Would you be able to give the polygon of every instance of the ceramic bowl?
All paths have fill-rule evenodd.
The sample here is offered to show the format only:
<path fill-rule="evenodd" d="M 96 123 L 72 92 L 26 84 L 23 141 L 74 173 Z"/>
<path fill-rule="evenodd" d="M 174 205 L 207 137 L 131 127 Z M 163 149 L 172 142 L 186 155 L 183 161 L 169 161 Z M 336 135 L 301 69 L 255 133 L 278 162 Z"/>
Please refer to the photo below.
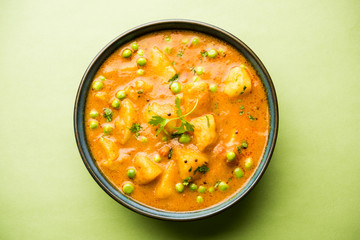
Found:
<path fill-rule="evenodd" d="M 164 220 L 185 221 L 205 218 L 219 213 L 232 206 L 246 195 L 256 184 L 260 179 L 267 167 L 273 153 L 276 141 L 279 121 L 277 100 L 275 90 L 269 74 L 261 61 L 249 47 L 236 37 L 228 32 L 215 26 L 209 24 L 191 20 L 162 20 L 141 25 L 123 33 L 117 37 L 104 47 L 92 61 L 86 71 L 80 83 L 76 98 L 74 112 L 74 128 L 77 145 L 84 163 L 90 173 L 95 180 L 105 192 L 118 202 L 128 208 L 138 213 L 151 217 Z M 115 51 L 124 44 L 146 34 L 163 30 L 187 30 L 200 32 L 215 37 L 228 43 L 243 54 L 252 65 L 258 73 L 266 90 L 269 105 L 270 119 L 270 129 L 265 151 L 261 161 L 258 167 L 251 178 L 244 187 L 231 197 L 225 201 L 205 209 L 187 212 L 176 212 L 166 211 L 147 206 L 131 199 L 124 195 L 112 185 L 108 179 L 102 174 L 93 158 L 86 140 L 85 133 L 84 112 L 85 110 L 86 98 L 94 76 L 104 61 Z"/>

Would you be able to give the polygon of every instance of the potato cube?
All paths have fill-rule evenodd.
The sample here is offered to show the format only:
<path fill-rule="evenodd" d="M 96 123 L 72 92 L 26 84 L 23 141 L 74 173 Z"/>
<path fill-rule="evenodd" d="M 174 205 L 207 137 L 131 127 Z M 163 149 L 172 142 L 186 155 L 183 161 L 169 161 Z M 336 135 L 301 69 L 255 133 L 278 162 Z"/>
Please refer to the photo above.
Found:
<path fill-rule="evenodd" d="M 170 161 L 167 165 L 165 170 L 159 182 L 156 187 L 155 192 L 155 196 L 158 198 L 163 199 L 167 198 L 174 193 L 175 193 L 174 189 L 175 185 L 175 180 L 177 168 L 175 163 L 174 161 Z"/>
<path fill-rule="evenodd" d="M 251 91 L 251 78 L 245 66 L 241 66 L 239 67 L 235 67 L 231 69 L 228 75 L 224 81 L 225 86 L 224 91 L 224 93 L 228 95 L 230 97 L 236 97 L 242 94 L 243 94 L 247 93 Z"/>
<path fill-rule="evenodd" d="M 115 142 L 116 141 L 115 139 L 111 139 L 107 137 L 100 137 L 99 140 L 100 143 L 103 148 L 104 151 L 106 156 L 107 156 L 107 160 L 112 161 L 113 161 L 118 158 L 119 153 L 119 149 Z"/>
<path fill-rule="evenodd" d="M 153 47 L 150 52 L 150 55 L 148 63 L 149 67 L 147 68 L 151 71 L 156 75 L 164 79 L 162 81 L 167 83 L 169 79 L 170 79 L 176 75 L 176 70 L 169 59 L 168 59 L 166 55 L 156 47 Z"/>
<path fill-rule="evenodd" d="M 214 115 L 209 114 L 208 115 L 202 116 L 191 120 L 190 123 L 194 125 L 194 132 L 193 143 L 197 146 L 200 151 L 202 151 L 209 145 L 213 143 L 216 138 L 216 131 L 215 120 L 213 116 Z"/>
<path fill-rule="evenodd" d="M 136 121 L 136 114 L 135 109 L 133 104 L 130 100 L 126 99 L 122 101 L 121 106 L 119 111 L 119 115 L 115 120 L 115 135 L 121 144 L 125 144 L 129 139 L 131 135 L 131 131 L 129 130 L 134 122 Z"/>
<path fill-rule="evenodd" d="M 208 113 L 210 109 L 211 105 L 211 100 L 209 90 L 209 84 L 203 81 L 198 81 L 196 82 L 191 82 L 183 85 L 183 101 L 185 110 L 185 114 L 186 113 L 192 110 L 195 104 L 196 100 L 197 99 L 198 99 L 198 103 L 196 108 L 191 115 L 199 115 Z"/>
<path fill-rule="evenodd" d="M 146 184 L 152 181 L 158 177 L 162 172 L 162 169 L 157 164 L 153 162 L 143 153 L 138 153 L 134 158 L 134 165 L 137 171 L 135 181 L 140 184 Z"/>
<path fill-rule="evenodd" d="M 198 171 L 200 167 L 208 165 L 207 164 L 208 159 L 205 154 L 201 153 L 197 148 L 196 146 L 189 144 L 191 145 L 185 146 L 179 146 L 174 149 L 174 156 L 176 159 L 178 164 L 180 177 L 184 180 L 190 177 L 193 179 L 195 179 L 199 177 L 201 173 Z"/>
<path fill-rule="evenodd" d="M 172 118 L 177 117 L 176 113 L 175 108 L 173 105 L 169 104 L 158 104 L 157 102 L 153 102 L 148 105 L 145 108 L 144 112 L 144 116 L 147 122 L 149 122 L 152 117 L 153 116 L 158 115 L 164 118 L 168 119 Z M 172 120 L 174 121 L 171 121 L 166 125 L 165 130 L 169 132 L 170 133 L 172 133 L 176 131 L 176 129 L 174 129 L 177 125 L 178 121 L 176 120 Z"/>

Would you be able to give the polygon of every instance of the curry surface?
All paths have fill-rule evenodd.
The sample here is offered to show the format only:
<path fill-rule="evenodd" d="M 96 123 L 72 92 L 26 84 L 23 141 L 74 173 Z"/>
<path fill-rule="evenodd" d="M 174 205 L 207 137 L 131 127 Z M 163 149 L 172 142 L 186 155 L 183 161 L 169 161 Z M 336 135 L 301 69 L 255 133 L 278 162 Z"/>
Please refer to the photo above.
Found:
<path fill-rule="evenodd" d="M 263 155 L 268 136 L 270 119 L 265 89 L 255 71 L 243 56 L 231 46 L 215 38 L 200 33 L 188 31 L 165 31 L 154 33 L 135 39 L 148 62 L 143 68 L 136 64 L 138 56 L 134 50 L 130 58 L 122 58 L 122 51 L 126 48 L 130 48 L 131 42 L 121 47 L 106 60 L 96 74 L 94 80 L 99 80 L 99 76 L 104 76 L 103 87 L 100 91 L 90 90 L 86 101 L 85 119 L 87 140 L 93 156 L 104 175 L 122 192 L 122 187 L 125 182 L 132 182 L 134 186 L 134 191 L 129 197 L 148 206 L 171 211 L 190 211 L 206 208 L 223 201 L 231 196 L 241 189 L 251 177 L 256 169 Z M 149 53 L 154 46 L 161 50 L 172 64 L 179 76 L 178 82 L 182 85 L 193 82 L 196 76 L 193 67 L 201 66 L 205 69 L 203 74 L 199 76 L 200 81 L 218 85 L 218 90 L 214 93 L 210 92 L 210 101 L 199 103 L 197 108 L 201 108 L 199 114 L 191 114 L 185 119 L 189 120 L 207 114 L 213 114 L 216 125 L 216 139 L 202 151 L 207 159 L 208 171 L 193 181 L 197 186 L 214 187 L 218 181 L 225 181 L 229 186 L 228 190 L 200 193 L 196 191 L 191 191 L 186 185 L 183 193 L 175 192 L 175 184 L 184 180 L 180 177 L 179 170 L 173 173 L 171 179 L 174 189 L 173 193 L 165 199 L 155 197 L 155 190 L 160 181 L 161 176 L 147 184 L 140 184 L 136 181 L 137 175 L 133 181 L 125 174 L 128 168 L 134 166 L 133 159 L 138 152 L 142 152 L 164 171 L 169 161 L 174 160 L 176 167 L 178 163 L 174 155 L 169 159 L 167 149 L 182 146 L 176 137 L 163 142 L 164 132 L 155 137 L 157 127 L 151 126 L 145 118 L 144 113 L 150 103 L 157 102 L 174 106 L 176 96 L 169 88 L 169 84 L 152 72 Z M 151 91 L 138 94 L 128 94 L 127 98 L 134 104 L 136 113 L 136 123 L 141 124 L 140 137 L 147 137 L 147 143 L 139 141 L 139 137 L 132 133 L 130 138 L 125 144 L 120 144 L 115 133 L 104 136 L 115 142 L 118 151 L 116 159 L 111 161 L 99 141 L 104 135 L 102 127 L 106 120 L 103 116 L 103 108 L 109 108 L 113 111 L 112 123 L 117 117 L 120 111 L 111 107 L 111 103 L 115 98 L 117 91 L 125 89 L 140 80 L 150 82 L 153 86 Z M 231 69 L 244 64 L 251 78 L 251 91 L 231 98 L 224 93 L 224 80 Z M 99 127 L 95 129 L 89 129 L 90 111 L 95 109 L 99 112 L 99 116 L 95 118 L 99 123 Z M 248 147 L 239 153 L 228 143 L 235 138 L 238 144 L 246 139 Z M 210 49 L 216 49 L 219 54 L 214 58 L 209 58 L 200 54 Z M 226 162 L 226 152 L 230 150 L 236 152 L 236 159 L 232 162 Z M 252 157 L 254 163 L 252 168 L 246 169 L 243 163 L 247 157 Z M 244 177 L 236 178 L 233 172 L 236 167 L 240 167 L 244 172 Z M 154 156 L 159 153 L 163 156 L 158 164 L 154 162 Z M 138 76 L 136 72 L 138 68 L 145 69 L 144 76 Z M 200 40 L 196 46 L 191 42 L 195 36 Z M 200 194 L 203 198 L 203 202 L 199 203 L 195 200 Z M 165 47 L 172 47 L 171 52 L 165 53 Z M 195 149 L 194 145 L 191 140 L 187 145 Z"/>

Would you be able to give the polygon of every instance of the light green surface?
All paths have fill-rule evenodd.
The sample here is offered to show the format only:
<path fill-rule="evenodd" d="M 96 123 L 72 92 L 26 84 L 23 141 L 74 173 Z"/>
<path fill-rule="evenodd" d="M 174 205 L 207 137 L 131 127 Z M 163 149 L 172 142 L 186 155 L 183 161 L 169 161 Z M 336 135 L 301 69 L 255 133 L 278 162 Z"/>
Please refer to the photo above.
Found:
<path fill-rule="evenodd" d="M 148 0 L 141 3 L 134 1 L 9 1 L 0 2 L 0 74 L 1 84 L 0 107 L 1 120 L 0 129 L 0 181 L 0 239 L 199 239 L 360 239 L 360 159 L 359 155 L 360 131 L 360 1 L 320 1 L 306 0 L 294 2 L 288 1 L 158 1 Z M 249 45 L 263 61 L 273 79 L 277 91 L 280 110 L 280 129 L 277 146 L 268 170 L 256 188 L 244 199 L 228 211 L 206 220 L 188 223 L 163 222 L 141 216 L 121 206 L 101 190 L 84 167 L 75 143 L 72 120 L 73 106 L 78 85 L 87 66 L 102 47 L 125 30 L 145 22 L 165 18 L 186 18 L 204 21 L 228 30 Z"/>

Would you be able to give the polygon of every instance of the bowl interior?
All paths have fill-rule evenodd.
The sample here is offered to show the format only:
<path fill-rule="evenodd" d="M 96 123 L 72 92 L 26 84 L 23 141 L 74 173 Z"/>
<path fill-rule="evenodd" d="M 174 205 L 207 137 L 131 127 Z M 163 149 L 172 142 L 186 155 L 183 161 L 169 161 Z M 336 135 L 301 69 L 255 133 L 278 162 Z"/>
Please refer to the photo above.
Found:
<path fill-rule="evenodd" d="M 128 31 L 120 35 L 103 48 L 90 64 L 85 73 L 80 84 L 76 99 L 74 113 L 74 127 L 77 144 L 84 163 L 94 179 L 110 196 L 123 205 L 135 211 L 144 215 L 161 219 L 178 221 L 200 219 L 218 213 L 231 206 L 243 197 L 251 190 L 261 177 L 269 162 L 276 142 L 278 127 L 278 110 L 276 94 L 272 81 L 267 71 L 258 57 L 241 41 L 229 33 L 217 27 L 204 23 L 188 20 L 163 20 L 142 25 Z M 173 212 L 157 209 L 144 205 L 125 196 L 114 187 L 101 172 L 98 168 L 95 161 L 92 156 L 86 141 L 85 131 L 84 114 L 87 94 L 90 88 L 92 80 L 97 71 L 105 60 L 116 50 L 124 44 L 136 38 L 146 34 L 164 30 L 187 30 L 201 32 L 218 38 L 228 43 L 243 54 L 256 70 L 265 87 L 269 105 L 270 119 L 270 129 L 268 139 L 262 160 L 252 177 L 243 188 L 227 200 L 209 208 L 190 212 Z"/>

